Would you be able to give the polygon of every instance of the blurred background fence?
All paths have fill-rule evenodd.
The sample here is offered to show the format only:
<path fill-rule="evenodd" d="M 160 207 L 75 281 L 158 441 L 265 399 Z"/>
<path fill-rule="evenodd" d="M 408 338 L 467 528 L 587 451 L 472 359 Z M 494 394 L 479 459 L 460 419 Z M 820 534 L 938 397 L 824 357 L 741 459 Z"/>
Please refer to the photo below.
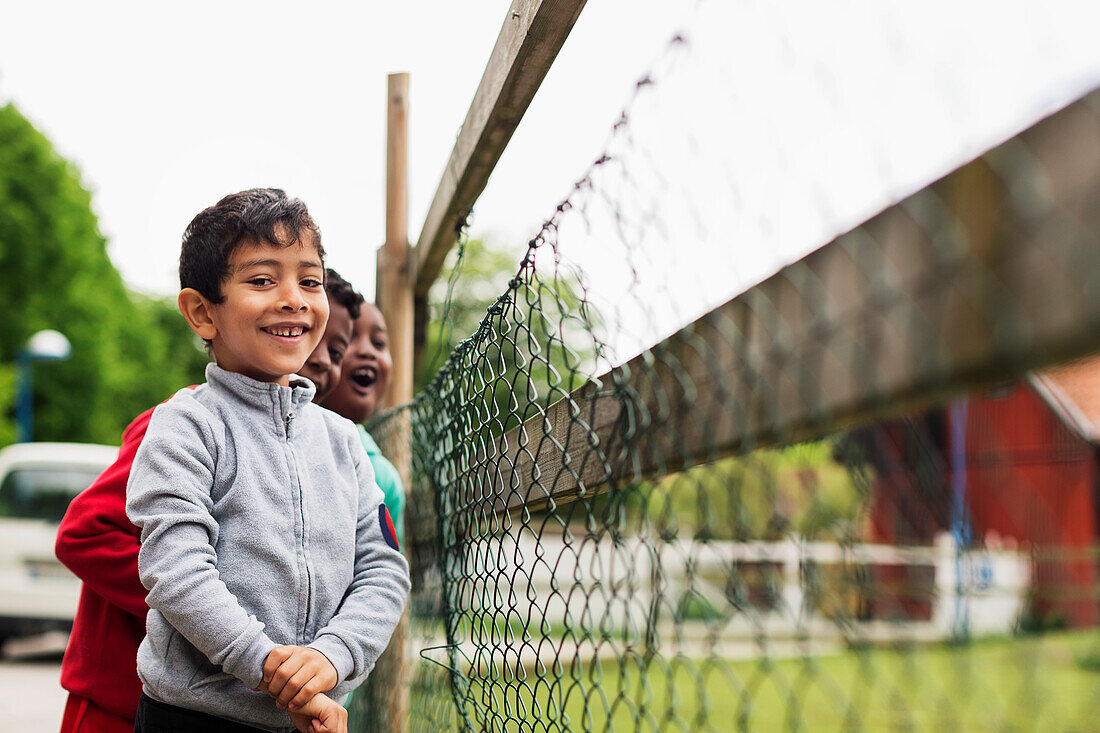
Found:
<path fill-rule="evenodd" d="M 738 152 L 718 143 L 733 122 L 767 127 L 770 110 L 742 110 L 707 42 L 705 8 L 643 77 L 601 155 L 531 239 L 517 271 L 471 333 L 449 332 L 456 293 L 464 289 L 464 239 L 433 299 L 437 371 L 413 402 L 381 417 L 370 429 L 388 453 L 411 449 L 411 488 L 406 521 L 413 572 L 410 724 L 414 730 L 556 731 L 899 730 L 1096 730 L 1100 701 L 1100 356 L 1100 110 L 1100 92 L 1087 93 L 964 163 L 931 162 L 951 172 L 865 217 L 888 192 L 847 204 L 837 179 L 809 177 L 787 158 L 785 128 L 748 147 L 771 144 L 787 200 L 761 214 Z M 820 247 L 760 280 L 783 238 Z M 799 229 L 784 218 L 807 219 L 806 200 L 818 222 Z M 694 94 L 701 70 L 708 73 L 704 106 Z M 853 112 L 836 100 L 832 108 L 849 128 Z M 816 242 L 804 232 L 845 232 Z"/>

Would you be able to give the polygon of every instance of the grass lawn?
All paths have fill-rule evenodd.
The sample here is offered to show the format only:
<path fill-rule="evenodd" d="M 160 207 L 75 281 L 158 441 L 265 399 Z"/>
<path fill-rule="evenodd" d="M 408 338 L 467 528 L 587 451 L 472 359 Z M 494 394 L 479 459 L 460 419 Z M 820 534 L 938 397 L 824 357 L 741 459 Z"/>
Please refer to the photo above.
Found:
<path fill-rule="evenodd" d="M 641 659 L 584 664 L 540 677 L 529 671 L 524 682 L 506 680 L 500 672 L 488 679 L 470 681 L 467 711 L 474 729 L 496 731 L 1039 731 L 1100 732 L 1100 630 L 979 641 L 963 646 L 937 645 L 901 649 L 869 648 L 832 656 L 786 660 L 658 659 L 646 666 Z"/>

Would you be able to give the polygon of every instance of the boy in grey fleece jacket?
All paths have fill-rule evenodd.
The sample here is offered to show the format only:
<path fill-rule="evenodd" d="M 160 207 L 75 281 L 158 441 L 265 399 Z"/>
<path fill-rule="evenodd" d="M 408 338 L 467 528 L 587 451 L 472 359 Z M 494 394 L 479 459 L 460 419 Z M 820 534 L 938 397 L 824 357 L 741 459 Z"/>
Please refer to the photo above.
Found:
<path fill-rule="evenodd" d="M 280 730 L 342 731 L 347 715 L 335 702 L 365 679 L 401 616 L 409 589 L 408 570 L 368 459 L 352 423 L 312 403 L 314 385 L 296 374 L 321 338 L 328 315 L 319 232 L 301 202 L 271 188 L 233 194 L 199 214 L 185 232 L 180 261 L 180 308 L 194 331 L 208 343 L 217 363 L 207 367 L 207 382 L 193 391 L 183 390 L 156 410 L 132 468 L 127 493 L 127 513 L 143 534 L 138 571 L 149 592 L 147 634 L 138 651 L 138 672 L 144 686 L 136 730 Z"/>

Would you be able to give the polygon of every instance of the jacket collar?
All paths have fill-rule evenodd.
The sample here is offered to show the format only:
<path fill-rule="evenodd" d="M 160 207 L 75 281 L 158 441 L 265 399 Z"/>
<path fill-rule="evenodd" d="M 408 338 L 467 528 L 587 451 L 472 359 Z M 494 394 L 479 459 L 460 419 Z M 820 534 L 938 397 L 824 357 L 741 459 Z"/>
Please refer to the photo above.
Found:
<path fill-rule="evenodd" d="M 273 383 L 256 380 L 239 373 L 225 370 L 214 363 L 209 363 L 206 368 L 206 379 L 211 388 L 217 392 L 238 403 L 247 410 L 257 410 L 269 414 L 285 429 L 288 418 L 311 402 L 317 390 L 312 382 L 298 375 L 290 375 L 290 386 L 286 387 Z"/>

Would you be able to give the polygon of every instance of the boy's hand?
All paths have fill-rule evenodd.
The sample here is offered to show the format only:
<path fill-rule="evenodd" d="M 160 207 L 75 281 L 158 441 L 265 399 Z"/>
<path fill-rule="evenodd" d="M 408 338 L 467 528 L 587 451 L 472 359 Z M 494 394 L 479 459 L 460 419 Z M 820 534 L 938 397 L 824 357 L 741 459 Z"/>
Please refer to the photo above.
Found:
<path fill-rule="evenodd" d="M 289 645 L 274 648 L 266 658 L 263 668 L 263 682 L 260 689 L 266 684 L 266 692 L 276 699 L 278 708 L 297 712 L 318 694 L 331 690 L 337 684 L 337 671 L 331 662 L 320 652 L 312 648 Z"/>
<path fill-rule="evenodd" d="M 289 712 L 292 723 L 302 733 L 347 733 L 347 711 L 341 706 L 324 694 L 316 694 L 303 706 L 296 712 Z"/>

